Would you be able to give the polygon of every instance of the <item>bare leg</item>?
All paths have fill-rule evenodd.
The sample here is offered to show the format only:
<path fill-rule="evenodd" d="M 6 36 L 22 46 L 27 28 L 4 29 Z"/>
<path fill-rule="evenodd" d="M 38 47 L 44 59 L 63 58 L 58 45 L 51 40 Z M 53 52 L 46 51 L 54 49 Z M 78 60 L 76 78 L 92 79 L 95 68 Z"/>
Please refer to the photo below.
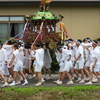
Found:
<path fill-rule="evenodd" d="M 79 75 L 78 71 L 79 70 L 75 69 L 75 72 L 78 78 L 80 78 Z"/>
<path fill-rule="evenodd" d="M 83 80 L 84 78 L 84 73 L 83 69 L 80 69 L 82 77 Z"/>
<path fill-rule="evenodd" d="M 67 71 L 66 74 L 69 80 L 72 81 L 72 79 L 68 73 Z"/>
<path fill-rule="evenodd" d="M 62 75 L 62 72 L 60 72 L 58 78 L 58 80 L 60 80 Z"/>
<path fill-rule="evenodd" d="M 90 80 L 92 83 L 93 75 L 93 74 L 91 70 L 89 68 Z"/>
<path fill-rule="evenodd" d="M 74 72 L 74 68 L 72 68 L 70 72 L 72 77 L 73 77 Z"/>
<path fill-rule="evenodd" d="M 38 77 L 38 82 L 41 82 L 42 78 L 41 72 L 36 72 Z"/>
<path fill-rule="evenodd" d="M 65 77 L 66 73 L 65 70 L 63 73 L 62 71 L 61 80 L 62 81 L 63 81 Z"/>
<path fill-rule="evenodd" d="M 51 77 L 51 69 L 50 68 L 46 69 L 48 70 L 49 77 Z"/>
<path fill-rule="evenodd" d="M 84 66 L 84 73 L 85 73 L 87 77 L 89 77 L 89 73 L 86 66 Z"/>
<path fill-rule="evenodd" d="M 10 74 L 13 78 L 13 68 L 8 68 Z"/>
<path fill-rule="evenodd" d="M 46 77 L 47 73 L 46 75 L 46 69 L 47 68 L 43 67 L 44 74 Z"/>
<path fill-rule="evenodd" d="M 2 72 L 0 70 L 0 75 L 4 82 L 6 82 L 6 81 L 3 75 L 2 76 Z"/>
<path fill-rule="evenodd" d="M 14 74 L 13 81 L 16 81 L 17 73 L 19 73 L 14 71 Z"/>
<path fill-rule="evenodd" d="M 26 79 L 26 77 L 23 72 L 24 71 L 20 71 L 20 73 L 24 80 Z"/>

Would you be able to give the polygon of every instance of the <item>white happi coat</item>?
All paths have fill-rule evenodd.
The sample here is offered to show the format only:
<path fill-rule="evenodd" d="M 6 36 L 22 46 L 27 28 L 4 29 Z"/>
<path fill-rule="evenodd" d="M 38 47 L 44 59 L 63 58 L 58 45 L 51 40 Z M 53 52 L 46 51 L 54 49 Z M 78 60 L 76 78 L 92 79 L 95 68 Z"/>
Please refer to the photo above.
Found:
<path fill-rule="evenodd" d="M 3 48 L 1 48 L 0 51 L 0 67 L 3 63 L 4 65 L 6 60 L 7 62 L 7 54 L 5 49 Z"/>
<path fill-rule="evenodd" d="M 41 49 L 37 49 L 36 52 L 35 56 L 36 60 L 34 62 L 35 67 L 41 66 L 42 68 L 44 64 L 43 60 L 44 58 L 44 49 L 40 48 Z"/>
<path fill-rule="evenodd" d="M 62 59 L 59 61 L 64 62 L 64 66 L 63 71 L 65 71 L 69 72 L 72 67 L 72 63 L 71 58 L 68 62 L 67 60 L 69 59 L 69 55 L 73 56 L 72 55 L 72 54 L 70 50 L 64 49 L 63 48 L 62 55 Z"/>
<path fill-rule="evenodd" d="M 48 49 L 44 50 L 44 64 L 47 63 L 51 63 L 52 61 L 51 56 Z"/>
<path fill-rule="evenodd" d="M 3 45 L 3 48 L 6 50 L 7 54 L 7 59 L 10 60 L 11 60 L 13 52 L 12 45 Z"/>
<path fill-rule="evenodd" d="M 81 55 L 81 56 L 76 63 L 80 63 L 81 60 L 84 60 L 84 53 L 83 48 L 80 44 L 80 46 L 75 48 L 75 52 L 76 54 L 75 55 L 76 59 L 79 55 L 80 53 Z"/>
<path fill-rule="evenodd" d="M 57 52 L 55 52 L 57 62 L 60 63 L 61 56 L 61 52 L 60 54 L 57 50 Z"/>
<path fill-rule="evenodd" d="M 94 48 L 91 52 L 90 57 L 91 62 L 90 67 L 91 71 L 93 68 L 92 67 L 94 64 L 95 59 L 97 59 L 97 62 L 95 67 L 94 70 L 95 71 L 99 70 L 100 72 L 100 49 L 99 51 L 98 47 Z"/>
<path fill-rule="evenodd" d="M 51 65 L 52 61 L 51 56 L 49 52 L 49 49 L 45 49 L 44 52 L 44 67 L 48 68 L 46 69 L 51 68 Z"/>

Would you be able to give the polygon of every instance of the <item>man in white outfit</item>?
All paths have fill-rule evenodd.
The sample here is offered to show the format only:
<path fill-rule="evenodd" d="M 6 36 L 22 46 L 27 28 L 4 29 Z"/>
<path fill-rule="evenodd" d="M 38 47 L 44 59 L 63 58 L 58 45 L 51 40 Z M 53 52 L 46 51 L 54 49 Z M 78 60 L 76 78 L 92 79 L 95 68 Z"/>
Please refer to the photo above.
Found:
<path fill-rule="evenodd" d="M 44 58 L 44 49 L 42 48 L 42 44 L 40 43 L 36 43 L 35 46 L 36 46 L 36 50 L 35 57 L 33 58 L 29 58 L 29 60 L 34 60 L 34 67 L 35 65 L 34 69 L 36 73 L 36 75 L 38 78 L 38 82 L 39 83 L 35 84 L 35 86 L 39 86 L 43 84 L 44 80 L 43 80 L 41 72 L 44 64 L 43 60 Z"/>
<path fill-rule="evenodd" d="M 8 86 L 8 84 L 5 79 L 3 75 L 4 74 L 6 74 L 6 71 L 3 69 L 5 69 L 5 65 L 7 65 L 7 57 L 6 50 L 2 48 L 2 44 L 0 44 L 0 75 L 2 78 L 4 82 L 4 86 L 3 84 L 2 87 Z"/>
<path fill-rule="evenodd" d="M 44 78 L 47 79 L 51 79 L 51 68 L 50 70 L 51 66 L 52 61 L 51 56 L 49 52 L 49 49 L 48 49 L 46 44 L 44 44 L 44 64 L 43 69 L 45 76 Z M 47 69 L 49 76 L 47 76 L 46 69 Z"/>
<path fill-rule="evenodd" d="M 66 83 L 68 84 L 66 85 L 73 84 L 73 82 L 69 74 L 69 72 L 72 67 L 71 55 L 72 55 L 70 50 L 65 49 L 63 48 L 62 50 L 62 48 L 58 50 L 61 54 L 62 52 L 62 58 L 61 56 L 60 62 L 61 62 L 65 63 L 63 65 L 62 73 L 61 76 L 60 81 L 57 82 L 57 84 L 61 85 L 63 80 L 64 80 L 65 76 L 67 76 L 70 81 Z"/>
<path fill-rule="evenodd" d="M 14 72 L 13 82 L 8 86 L 14 86 L 15 84 L 16 79 L 18 71 L 20 74 L 21 74 L 24 80 L 24 83 L 21 85 L 25 85 L 29 83 L 28 82 L 23 72 L 23 53 L 19 51 L 21 50 L 17 49 L 19 48 L 19 45 L 17 44 L 14 45 L 14 48 L 15 52 L 14 50 L 12 58 L 9 64 L 10 67 L 13 63 L 16 58 L 16 60 L 15 65 L 13 70 Z"/>
<path fill-rule="evenodd" d="M 83 47 L 81 45 L 82 41 L 79 39 L 77 40 L 76 41 L 76 46 L 75 51 L 76 49 L 75 53 L 76 51 L 75 57 L 76 55 L 76 59 L 73 61 L 76 63 L 75 66 L 75 71 L 77 75 L 78 79 L 76 82 L 82 83 L 86 82 L 84 80 L 84 73 L 83 69 L 84 65 L 84 56 Z M 81 72 L 81 77 L 83 78 L 80 78 L 78 71 L 79 69 Z"/>

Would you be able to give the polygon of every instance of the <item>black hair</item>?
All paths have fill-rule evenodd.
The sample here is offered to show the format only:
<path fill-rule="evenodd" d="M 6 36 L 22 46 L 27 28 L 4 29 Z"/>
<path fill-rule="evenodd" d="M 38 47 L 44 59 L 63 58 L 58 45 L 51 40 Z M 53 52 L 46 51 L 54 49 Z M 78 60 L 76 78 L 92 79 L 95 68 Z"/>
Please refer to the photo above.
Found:
<path fill-rule="evenodd" d="M 82 40 L 84 41 L 82 42 L 85 42 L 86 38 Z"/>
<path fill-rule="evenodd" d="M 97 41 L 100 41 L 100 38 L 98 38 Z"/>
<path fill-rule="evenodd" d="M 0 46 L 3 46 L 2 42 L 1 44 L 0 42 Z"/>
<path fill-rule="evenodd" d="M 58 41 L 57 46 L 61 46 L 61 42 L 59 42 Z"/>
<path fill-rule="evenodd" d="M 46 48 L 49 48 L 49 43 L 47 43 L 45 44 Z"/>
<path fill-rule="evenodd" d="M 26 43 L 25 45 L 25 49 L 30 49 L 31 45 L 30 43 Z"/>
<path fill-rule="evenodd" d="M 58 47 L 57 49 L 58 51 L 63 47 Z"/>
<path fill-rule="evenodd" d="M 9 40 L 8 43 L 10 45 L 12 45 L 13 44 L 11 40 Z"/>
<path fill-rule="evenodd" d="M 95 40 L 92 41 L 95 42 L 97 45 L 97 41 Z"/>
<path fill-rule="evenodd" d="M 19 45 L 17 43 L 15 44 L 14 45 L 14 46 L 17 50 L 19 47 Z"/>
<path fill-rule="evenodd" d="M 68 39 L 68 41 L 72 41 L 73 43 L 73 39 L 69 38 L 71 39 Z"/>
<path fill-rule="evenodd" d="M 37 47 L 43 47 L 42 43 L 40 42 L 39 42 L 34 45 Z"/>
<path fill-rule="evenodd" d="M 77 39 L 78 42 L 82 43 L 82 40 L 81 39 Z"/>

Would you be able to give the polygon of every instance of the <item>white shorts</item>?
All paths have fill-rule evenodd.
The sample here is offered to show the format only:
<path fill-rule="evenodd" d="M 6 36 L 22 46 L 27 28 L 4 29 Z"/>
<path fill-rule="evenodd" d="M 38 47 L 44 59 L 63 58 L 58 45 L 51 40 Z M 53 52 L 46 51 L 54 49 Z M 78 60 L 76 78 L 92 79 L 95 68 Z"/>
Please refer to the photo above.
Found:
<path fill-rule="evenodd" d="M 84 60 L 82 58 L 77 64 L 77 61 L 74 68 L 77 69 L 83 69 L 84 65 Z"/>
<path fill-rule="evenodd" d="M 39 65 L 35 65 L 34 70 L 36 72 L 41 72 L 43 67 L 44 66 Z"/>
<path fill-rule="evenodd" d="M 51 63 L 50 62 L 48 63 L 44 63 L 44 67 L 47 69 L 51 68 Z"/>
<path fill-rule="evenodd" d="M 8 66 L 7 65 L 3 65 L 1 66 L 0 67 L 0 71 L 1 71 L 3 75 L 11 75 L 9 73 Z"/>
<path fill-rule="evenodd" d="M 92 69 L 94 62 L 91 62 L 90 66 L 90 70 L 93 71 L 93 67 Z"/>
<path fill-rule="evenodd" d="M 64 71 L 70 72 L 69 71 L 71 70 L 72 66 L 72 62 L 70 61 L 65 61 L 64 67 L 65 66 L 63 70 Z"/>
<path fill-rule="evenodd" d="M 86 67 L 90 67 L 91 61 L 89 60 L 87 60 L 85 65 Z"/>
<path fill-rule="evenodd" d="M 19 62 L 15 63 L 15 65 L 13 71 L 20 72 L 18 71 L 23 71 L 23 62 Z"/>
<path fill-rule="evenodd" d="M 7 62 L 9 64 L 11 60 L 12 59 L 8 59 Z M 9 69 L 11 66 L 7 65 Z"/>
<path fill-rule="evenodd" d="M 31 65 L 31 60 L 30 62 L 26 62 L 25 63 L 24 67 L 22 68 L 27 69 L 28 69 L 29 63 L 30 63 L 30 67 Z"/>
<path fill-rule="evenodd" d="M 59 72 L 63 72 L 64 66 L 64 62 L 60 62 L 59 66 L 60 66 Z"/>
<path fill-rule="evenodd" d="M 94 69 L 94 72 L 100 72 L 100 63 L 96 63 L 96 65 Z"/>

